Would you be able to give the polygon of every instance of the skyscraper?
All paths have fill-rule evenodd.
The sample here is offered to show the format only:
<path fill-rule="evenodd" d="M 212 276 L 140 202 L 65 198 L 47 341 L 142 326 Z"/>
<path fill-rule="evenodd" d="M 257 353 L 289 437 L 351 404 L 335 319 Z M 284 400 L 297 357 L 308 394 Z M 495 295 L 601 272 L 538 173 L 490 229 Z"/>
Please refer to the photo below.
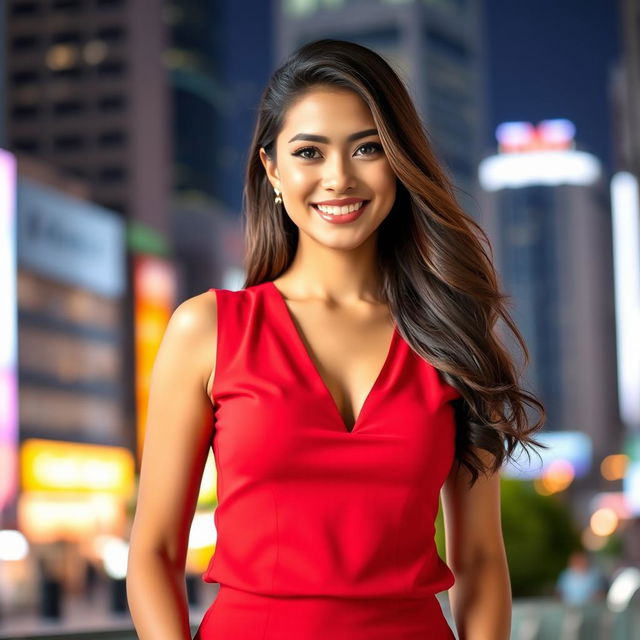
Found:
<path fill-rule="evenodd" d="M 503 123 L 498 129 L 499 153 L 484 159 L 480 166 L 480 178 L 482 187 L 482 223 L 491 240 L 495 263 L 505 291 L 510 297 L 510 310 L 525 339 L 531 358 L 525 373 L 525 386 L 540 396 L 547 412 L 546 430 L 577 430 L 590 435 L 595 461 L 619 449 L 621 433 L 616 401 L 615 330 L 611 225 L 607 186 L 598 161 L 594 156 L 575 148 L 574 127 L 570 121 L 555 119 L 534 125 L 522 122 Z"/>
<path fill-rule="evenodd" d="M 167 39 L 158 0 L 54 0 L 46 3 L 35 0 L 8 0 L 7 111 L 8 146 L 12 151 L 29 154 L 86 180 L 91 186 L 93 200 L 127 217 L 141 221 L 161 233 L 166 232 L 169 176 L 168 97 L 163 57 Z"/>
<path fill-rule="evenodd" d="M 484 49 L 481 34 L 482 3 L 453 0 L 434 2 L 427 0 L 341 0 L 337 1 L 307 0 L 280 0 L 276 28 L 277 55 L 280 59 L 305 42 L 321 38 L 331 38 L 353 41 L 373 49 L 385 57 L 404 79 L 423 119 L 438 157 L 448 170 L 459 190 L 457 194 L 461 205 L 470 214 L 477 215 L 475 199 L 477 188 L 476 168 L 481 156 L 485 116 Z"/>

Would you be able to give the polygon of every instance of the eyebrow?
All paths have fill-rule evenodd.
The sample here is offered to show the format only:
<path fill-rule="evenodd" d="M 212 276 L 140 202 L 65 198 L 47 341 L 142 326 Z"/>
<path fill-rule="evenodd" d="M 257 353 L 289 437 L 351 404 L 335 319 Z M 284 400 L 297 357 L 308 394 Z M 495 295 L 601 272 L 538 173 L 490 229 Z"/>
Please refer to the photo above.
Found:
<path fill-rule="evenodd" d="M 329 138 L 324 136 L 306 133 L 300 133 L 292 137 L 288 142 L 290 143 L 297 140 L 304 140 L 329 144 L 330 142 Z M 377 129 L 373 128 L 351 134 L 347 138 L 347 142 L 349 142 L 372 135 L 377 135 L 378 133 Z"/>

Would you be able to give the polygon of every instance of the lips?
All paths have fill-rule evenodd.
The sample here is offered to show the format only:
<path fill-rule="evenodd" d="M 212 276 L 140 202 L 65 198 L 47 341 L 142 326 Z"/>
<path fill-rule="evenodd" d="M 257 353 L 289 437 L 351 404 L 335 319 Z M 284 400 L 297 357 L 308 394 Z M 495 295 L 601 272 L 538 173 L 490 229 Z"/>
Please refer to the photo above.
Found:
<path fill-rule="evenodd" d="M 351 212 L 343 214 L 333 214 L 322 212 L 315 203 L 310 205 L 320 217 L 327 222 L 334 224 L 344 224 L 352 222 L 358 219 L 366 209 L 370 201 L 365 200 L 360 208 Z"/>

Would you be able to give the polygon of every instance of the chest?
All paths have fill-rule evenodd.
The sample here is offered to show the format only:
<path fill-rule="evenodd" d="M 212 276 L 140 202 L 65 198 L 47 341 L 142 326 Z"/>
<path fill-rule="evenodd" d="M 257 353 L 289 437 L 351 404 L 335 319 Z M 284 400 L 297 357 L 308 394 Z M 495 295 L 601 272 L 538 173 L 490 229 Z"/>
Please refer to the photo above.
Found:
<path fill-rule="evenodd" d="M 458 392 L 443 381 L 437 370 L 413 351 L 394 326 L 389 337 L 389 326 L 383 322 L 369 335 L 356 335 L 361 332 L 346 330 L 347 322 L 335 334 L 327 329 L 327 318 L 293 313 L 280 300 L 248 298 L 223 302 L 219 309 L 219 336 L 215 378 L 212 390 L 215 415 L 214 450 L 221 469 L 233 469 L 235 477 L 259 479 L 297 477 L 372 479 L 384 477 L 390 483 L 428 484 L 445 477 L 454 455 L 455 429 L 453 409 L 449 402 Z M 349 430 L 341 410 L 350 403 L 357 419 Z M 374 337 L 381 346 L 370 349 Z"/>
<path fill-rule="evenodd" d="M 379 309 L 365 317 L 339 310 L 329 311 L 321 305 L 291 303 L 279 298 L 276 302 L 281 314 L 283 330 L 290 335 L 290 349 L 299 357 L 301 383 L 308 388 L 317 390 L 334 412 L 346 431 L 352 432 L 368 399 L 393 358 L 396 345 L 395 326 L 389 314 Z"/>

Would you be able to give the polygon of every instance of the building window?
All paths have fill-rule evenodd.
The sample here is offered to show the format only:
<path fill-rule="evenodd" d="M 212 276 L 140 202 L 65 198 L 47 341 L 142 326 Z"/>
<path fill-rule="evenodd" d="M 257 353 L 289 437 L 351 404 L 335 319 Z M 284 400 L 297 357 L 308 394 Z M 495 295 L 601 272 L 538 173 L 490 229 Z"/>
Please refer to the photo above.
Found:
<path fill-rule="evenodd" d="M 52 5 L 51 5 L 54 10 L 63 10 L 61 11 L 70 10 L 77 10 L 83 8 L 83 0 L 52 0 Z"/>
<path fill-rule="evenodd" d="M 101 133 L 98 137 L 98 143 L 100 147 L 107 148 L 115 148 L 123 146 L 126 141 L 126 134 L 122 131 L 106 131 Z"/>
<path fill-rule="evenodd" d="M 97 65 L 96 69 L 99 75 L 106 76 L 123 75 L 125 68 L 124 62 L 118 61 L 110 61 L 112 62 L 107 62 Z"/>
<path fill-rule="evenodd" d="M 23 35 L 19 36 L 16 36 L 12 39 L 11 44 L 13 50 L 18 51 L 29 50 L 35 48 L 39 44 L 40 40 L 39 36 L 33 35 Z"/>
<path fill-rule="evenodd" d="M 57 69 L 52 70 L 52 74 L 54 78 L 71 78 L 69 79 L 79 78 L 83 75 L 83 71 L 82 67 L 78 66 L 73 67 Z"/>
<path fill-rule="evenodd" d="M 51 42 L 55 44 L 66 43 L 80 43 L 82 40 L 82 34 L 77 31 L 63 31 L 56 33 L 52 34 L 51 38 Z"/>
<path fill-rule="evenodd" d="M 27 138 L 19 139 L 21 138 L 16 138 L 13 142 L 13 149 L 16 151 L 20 151 L 30 153 L 34 153 L 40 150 L 40 146 L 39 141 L 35 139 Z"/>
<path fill-rule="evenodd" d="M 120 26 L 115 25 L 103 27 L 97 30 L 97 37 L 105 41 L 113 43 L 116 42 L 120 42 L 124 40 L 126 33 L 124 28 Z"/>
<path fill-rule="evenodd" d="M 11 117 L 16 120 L 26 120 L 35 119 L 39 115 L 40 111 L 39 105 L 33 105 L 17 105 L 12 108 L 11 113 Z"/>
<path fill-rule="evenodd" d="M 22 71 L 14 72 L 11 77 L 11 82 L 16 86 L 29 84 L 38 81 L 38 74 L 36 71 L 28 70 Z"/>
<path fill-rule="evenodd" d="M 106 95 L 99 98 L 97 102 L 97 106 L 100 111 L 107 112 L 118 112 L 123 110 L 125 106 L 125 98 L 121 95 L 114 95 Z"/>
<path fill-rule="evenodd" d="M 21 2 L 11 5 L 11 15 L 16 17 L 23 16 L 31 16 L 35 15 L 39 13 L 41 8 L 37 2 Z"/>
<path fill-rule="evenodd" d="M 112 9 L 120 8 L 124 6 L 125 2 L 124 0 L 96 0 L 96 4 L 99 9 Z"/>
<path fill-rule="evenodd" d="M 125 168 L 118 166 L 109 166 L 101 169 L 99 173 L 99 178 L 101 182 L 106 183 L 117 183 L 121 182 L 125 179 L 126 175 Z"/>
<path fill-rule="evenodd" d="M 55 137 L 53 143 L 55 151 L 67 152 L 70 151 L 76 151 L 85 148 L 85 140 L 81 135 L 73 134 L 69 135 L 64 135 Z"/>
<path fill-rule="evenodd" d="M 81 101 L 77 100 L 70 100 L 58 102 L 53 105 L 53 111 L 55 115 L 67 116 L 72 115 L 76 115 L 83 112 L 85 109 L 85 105 Z"/>

